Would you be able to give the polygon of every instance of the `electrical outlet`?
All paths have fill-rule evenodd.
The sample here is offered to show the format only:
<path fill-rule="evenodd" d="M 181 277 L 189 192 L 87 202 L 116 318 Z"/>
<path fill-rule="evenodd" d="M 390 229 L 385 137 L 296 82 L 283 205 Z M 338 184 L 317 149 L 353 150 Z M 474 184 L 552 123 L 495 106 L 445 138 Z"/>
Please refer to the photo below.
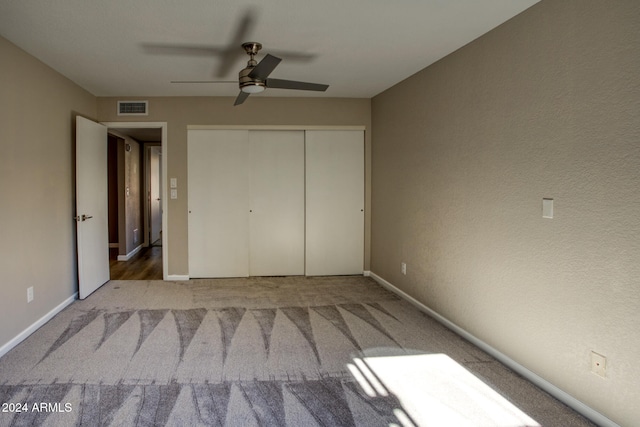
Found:
<path fill-rule="evenodd" d="M 29 287 L 27 290 L 27 302 L 29 303 L 33 301 L 34 297 L 34 291 L 33 287 Z"/>
<path fill-rule="evenodd" d="M 401 265 L 401 271 L 403 275 L 406 275 L 406 263 L 402 262 Z"/>
<path fill-rule="evenodd" d="M 601 377 L 606 378 L 606 357 L 602 355 L 592 351 L 591 354 L 591 372 Z"/>

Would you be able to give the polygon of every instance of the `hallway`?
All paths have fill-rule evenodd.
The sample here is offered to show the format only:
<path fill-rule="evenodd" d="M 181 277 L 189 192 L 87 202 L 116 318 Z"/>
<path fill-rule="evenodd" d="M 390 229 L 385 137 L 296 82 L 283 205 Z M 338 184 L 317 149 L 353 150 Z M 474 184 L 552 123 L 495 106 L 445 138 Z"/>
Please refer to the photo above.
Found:
<path fill-rule="evenodd" d="M 151 246 L 142 248 L 142 250 L 128 261 L 117 261 L 117 248 L 110 249 L 110 276 L 111 280 L 163 280 L 162 261 L 162 246 Z"/>

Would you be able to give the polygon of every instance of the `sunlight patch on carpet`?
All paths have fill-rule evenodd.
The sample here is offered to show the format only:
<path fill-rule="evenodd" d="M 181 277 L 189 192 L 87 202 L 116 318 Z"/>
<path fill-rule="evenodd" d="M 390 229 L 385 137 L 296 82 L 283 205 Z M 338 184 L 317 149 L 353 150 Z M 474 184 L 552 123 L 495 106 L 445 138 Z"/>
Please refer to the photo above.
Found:
<path fill-rule="evenodd" d="M 540 427 L 538 423 L 461 365 L 445 354 L 419 354 L 411 355 L 355 358 L 353 364 L 349 364 L 349 370 L 367 395 L 371 397 L 392 395 L 397 399 L 398 407 L 393 409 L 400 426 L 474 426 L 517 427 L 523 426 Z"/>

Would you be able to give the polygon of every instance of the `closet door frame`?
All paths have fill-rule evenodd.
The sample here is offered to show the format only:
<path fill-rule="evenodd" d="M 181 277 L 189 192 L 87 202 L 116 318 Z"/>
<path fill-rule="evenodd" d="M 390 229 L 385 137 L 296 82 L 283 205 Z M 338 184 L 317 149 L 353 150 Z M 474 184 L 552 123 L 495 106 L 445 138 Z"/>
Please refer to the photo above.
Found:
<path fill-rule="evenodd" d="M 188 135 L 190 131 L 207 130 L 251 131 L 256 130 L 279 130 L 284 131 L 288 130 L 305 131 L 316 130 L 339 131 L 343 130 L 348 131 L 363 131 L 363 137 L 362 142 L 364 151 L 365 142 L 364 133 L 367 127 L 360 125 L 333 126 L 283 125 L 187 125 Z M 188 257 L 189 273 L 185 278 L 208 277 L 244 277 L 249 276 L 249 264 L 247 261 L 246 274 L 233 274 L 221 276 L 218 275 L 214 276 L 198 274 L 198 272 L 191 269 L 192 263 L 191 258 L 193 251 L 197 250 L 196 245 L 192 246 L 191 237 L 197 228 L 196 224 L 192 224 L 192 216 L 190 212 L 188 219 L 188 226 L 189 230 L 188 237 L 189 241 L 188 243 L 189 253 Z M 366 234 L 364 228 L 364 211 L 363 214 L 363 223 L 362 230 L 363 234 L 362 243 L 362 266 L 365 265 L 365 256 Z M 363 178 L 362 199 L 366 201 L 366 179 L 363 173 Z M 247 215 L 250 215 L 250 202 L 247 197 Z M 363 167 L 366 162 L 366 149 L 362 157 Z M 363 274 L 367 275 L 368 272 L 361 269 L 359 273 L 351 273 L 354 274 Z M 249 236 L 247 236 L 247 253 L 249 250 Z M 306 263 L 304 274 L 309 275 L 306 271 Z M 189 143 L 189 138 L 187 138 L 187 147 Z M 250 179 L 247 171 L 247 180 Z M 249 225 L 249 216 L 246 220 Z M 190 175 L 188 166 L 188 176 Z M 247 224 L 247 234 L 249 229 Z M 306 253 L 305 255 L 305 264 L 306 262 Z M 365 205 L 363 201 L 363 208 Z"/>

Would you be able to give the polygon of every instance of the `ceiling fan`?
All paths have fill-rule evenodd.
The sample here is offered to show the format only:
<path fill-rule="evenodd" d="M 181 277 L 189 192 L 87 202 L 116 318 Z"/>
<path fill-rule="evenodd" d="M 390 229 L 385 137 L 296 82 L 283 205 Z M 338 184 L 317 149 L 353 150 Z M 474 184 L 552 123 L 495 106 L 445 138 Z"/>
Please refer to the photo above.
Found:
<path fill-rule="evenodd" d="M 254 57 L 262 47 L 261 43 L 253 42 L 242 43 L 242 47 L 250 57 L 246 67 L 239 72 L 239 79 L 237 83 L 239 84 L 240 92 L 235 101 L 234 106 L 240 105 L 247 99 L 250 94 L 263 92 L 267 88 L 302 90 L 315 91 L 326 91 L 330 85 L 289 80 L 269 78 L 269 76 L 281 61 L 281 58 L 268 54 L 258 63 Z M 236 83 L 236 81 L 173 81 L 170 83 Z"/>
<path fill-rule="evenodd" d="M 170 83 L 235 83 L 239 85 L 241 91 L 233 105 L 242 104 L 251 93 L 258 93 L 270 88 L 318 91 L 324 91 L 329 87 L 327 85 L 269 78 L 268 77 L 281 60 L 280 56 L 288 60 L 301 61 L 309 61 L 315 58 L 314 54 L 296 52 L 280 51 L 274 52 L 277 56 L 268 54 L 258 63 L 254 58 L 263 46 L 259 43 L 255 42 L 242 43 L 242 48 L 251 57 L 247 65 L 239 74 L 239 81 L 204 80 L 198 81 L 174 81 Z M 236 46 L 251 32 L 256 23 L 257 9 L 248 9 L 241 18 L 233 34 L 231 43 L 225 46 L 214 46 L 144 43 L 142 47 L 146 53 L 155 54 L 220 56 L 220 60 L 215 74 L 219 77 L 225 77 L 237 59 L 237 55 L 242 55 Z"/>
<path fill-rule="evenodd" d="M 242 43 L 243 48 L 250 57 L 246 67 L 239 72 L 239 82 L 240 92 L 235 101 L 234 105 L 242 104 L 251 93 L 259 93 L 268 88 L 289 89 L 315 91 L 326 91 L 329 86 L 325 84 L 321 84 L 279 79 L 269 78 L 269 76 L 281 61 L 281 59 L 272 55 L 268 54 L 258 63 L 254 57 L 262 47 L 261 43 L 253 42 Z"/>

